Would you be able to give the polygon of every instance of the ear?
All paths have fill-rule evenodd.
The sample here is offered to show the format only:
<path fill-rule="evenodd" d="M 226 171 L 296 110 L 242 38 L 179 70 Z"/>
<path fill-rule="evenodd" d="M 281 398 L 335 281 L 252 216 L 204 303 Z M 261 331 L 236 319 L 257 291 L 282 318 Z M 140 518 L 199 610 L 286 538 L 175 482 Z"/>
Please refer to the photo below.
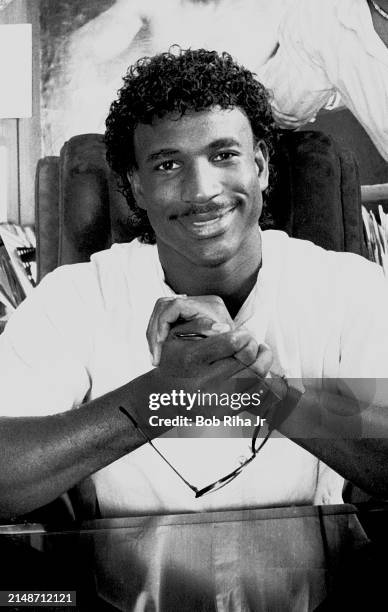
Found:
<path fill-rule="evenodd" d="M 264 141 L 258 141 L 255 145 L 254 153 L 255 159 L 261 191 L 263 191 L 268 187 L 269 177 L 269 159 L 268 150 L 266 145 Z"/>
<path fill-rule="evenodd" d="M 127 178 L 131 186 L 132 192 L 137 205 L 139 207 L 143 209 L 145 208 L 144 203 L 143 189 L 142 189 L 140 177 L 138 171 L 135 169 L 127 172 Z"/>

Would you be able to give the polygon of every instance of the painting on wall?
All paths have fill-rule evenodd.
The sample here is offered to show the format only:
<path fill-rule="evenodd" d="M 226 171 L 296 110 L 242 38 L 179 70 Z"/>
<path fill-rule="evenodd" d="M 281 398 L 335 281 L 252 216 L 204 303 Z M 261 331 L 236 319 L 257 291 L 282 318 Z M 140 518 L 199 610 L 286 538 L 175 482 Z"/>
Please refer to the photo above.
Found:
<path fill-rule="evenodd" d="M 7 6 L 12 0 L 0 0 L 0 10 L 1 10 Z"/>
<path fill-rule="evenodd" d="M 103 132 L 106 115 L 129 66 L 140 57 L 168 50 L 172 44 L 194 48 L 204 47 L 228 52 L 253 71 L 263 64 L 276 48 L 278 24 L 288 0 L 212 0 L 94 0 L 41 0 L 42 90 L 41 116 L 44 155 L 57 155 L 65 140 L 76 134 L 91 132 Z"/>

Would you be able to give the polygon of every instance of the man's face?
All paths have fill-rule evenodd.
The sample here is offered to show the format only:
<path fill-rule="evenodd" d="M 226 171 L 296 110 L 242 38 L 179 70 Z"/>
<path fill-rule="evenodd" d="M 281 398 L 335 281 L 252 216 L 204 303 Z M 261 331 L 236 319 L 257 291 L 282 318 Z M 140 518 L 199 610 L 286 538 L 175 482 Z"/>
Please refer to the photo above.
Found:
<path fill-rule="evenodd" d="M 146 211 L 157 238 L 158 248 L 165 262 L 178 254 L 196 265 L 215 266 L 230 260 L 237 254 L 249 257 L 249 245 L 257 239 L 258 221 L 262 207 L 262 190 L 266 188 L 268 179 L 268 166 L 263 146 L 255 144 L 249 120 L 239 108 L 224 110 L 214 107 L 208 110 L 187 114 L 182 117 L 168 116 L 157 120 L 151 125 L 140 124 L 135 131 L 135 152 L 138 168 L 129 176 L 137 204 Z"/>

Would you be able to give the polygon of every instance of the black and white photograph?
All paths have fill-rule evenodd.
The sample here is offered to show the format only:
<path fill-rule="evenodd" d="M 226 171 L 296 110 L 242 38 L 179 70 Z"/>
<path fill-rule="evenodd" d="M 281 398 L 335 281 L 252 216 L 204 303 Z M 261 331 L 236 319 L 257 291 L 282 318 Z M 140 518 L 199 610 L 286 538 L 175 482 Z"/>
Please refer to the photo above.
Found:
<path fill-rule="evenodd" d="M 81 612 L 322 612 L 385 609 L 388 536 L 388 0 L 0 0 L 0 547 L 3 568 L 0 577 L 0 606 L 10 610 L 67 608 Z"/>

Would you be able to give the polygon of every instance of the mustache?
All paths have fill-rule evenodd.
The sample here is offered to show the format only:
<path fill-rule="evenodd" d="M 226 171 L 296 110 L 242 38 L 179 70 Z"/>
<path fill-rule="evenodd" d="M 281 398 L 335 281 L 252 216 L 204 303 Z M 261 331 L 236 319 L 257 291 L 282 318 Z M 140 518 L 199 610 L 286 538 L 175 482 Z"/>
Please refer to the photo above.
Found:
<path fill-rule="evenodd" d="M 221 213 L 228 209 L 236 207 L 238 204 L 238 198 L 232 200 L 226 201 L 211 202 L 204 204 L 192 204 L 189 208 L 170 215 L 170 219 L 174 220 L 181 217 L 206 213 Z"/>

